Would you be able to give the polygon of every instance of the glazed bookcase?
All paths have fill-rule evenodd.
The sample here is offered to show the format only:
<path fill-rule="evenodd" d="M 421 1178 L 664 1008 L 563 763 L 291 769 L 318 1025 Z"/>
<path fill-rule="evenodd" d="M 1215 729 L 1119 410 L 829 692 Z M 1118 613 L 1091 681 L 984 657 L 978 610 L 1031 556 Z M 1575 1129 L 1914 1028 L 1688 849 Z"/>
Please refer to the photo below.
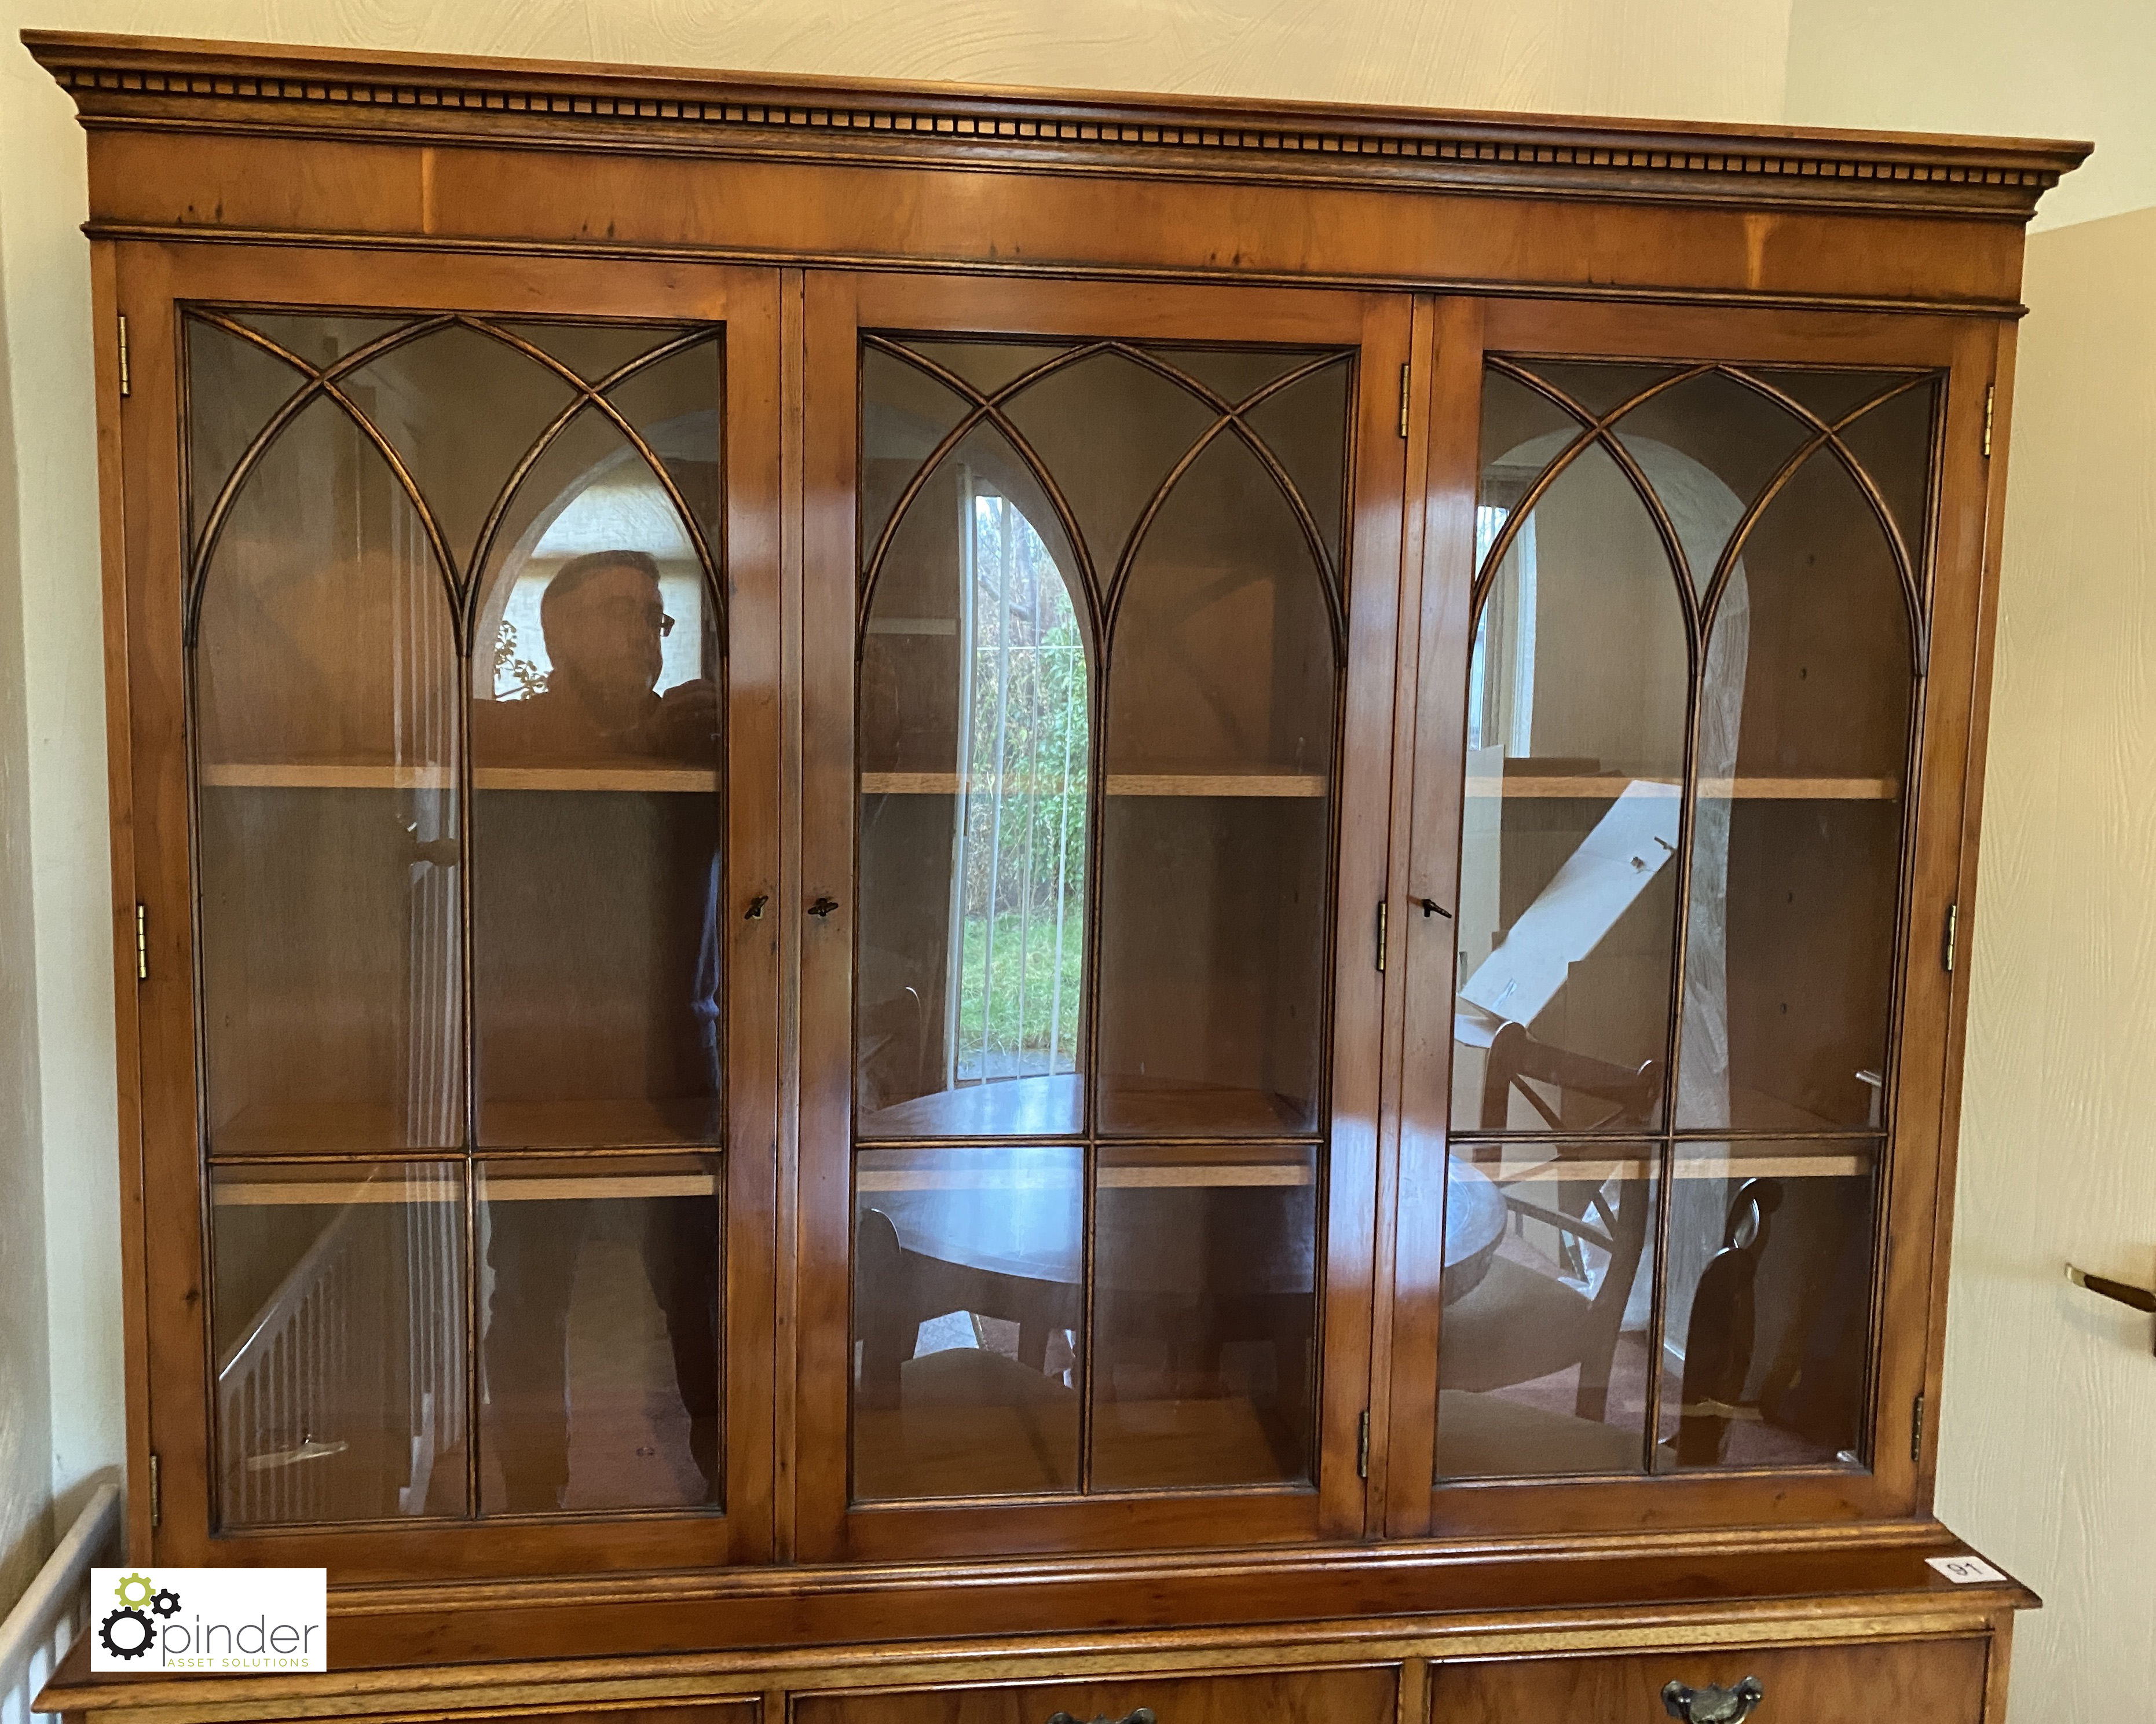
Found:
<path fill-rule="evenodd" d="M 2083 146 L 836 83 L 32 33 L 89 135 L 121 1036 L 133 1560 L 326 1567 L 336 1678 L 59 1680 L 46 1704 L 95 1715 L 934 1718 L 1661 1716 L 2001 1716 L 2015 1583 L 1950 1583 L 1923 1560 L 1961 1550 L 1931 1512 L 1967 955 L 2023 223 Z"/>

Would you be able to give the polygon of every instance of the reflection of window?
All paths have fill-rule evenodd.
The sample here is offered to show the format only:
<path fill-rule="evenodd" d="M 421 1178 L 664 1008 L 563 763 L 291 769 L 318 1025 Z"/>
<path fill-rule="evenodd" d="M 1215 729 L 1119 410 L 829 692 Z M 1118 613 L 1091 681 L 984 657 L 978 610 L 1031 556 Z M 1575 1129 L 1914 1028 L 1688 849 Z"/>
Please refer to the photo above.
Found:
<path fill-rule="evenodd" d="M 656 687 L 660 692 L 706 675 L 701 661 L 704 587 L 701 566 L 672 501 L 642 460 L 624 459 L 601 472 L 574 495 L 547 526 L 516 573 L 504 607 L 495 648 L 494 699 L 514 700 L 540 692 L 551 666 L 541 624 L 541 602 L 547 586 L 565 562 L 590 552 L 624 549 L 646 552 L 660 563 L 662 603 L 675 625 L 662 643 L 663 666 Z"/>
<path fill-rule="evenodd" d="M 961 788 L 954 836 L 950 994 L 959 1008 L 947 1018 L 946 1084 L 951 1085 L 1075 1070 L 1081 1015 L 1090 731 L 1085 646 L 1062 571 L 1023 511 L 973 475 L 962 490 L 963 608 L 958 776 Z"/>
<path fill-rule="evenodd" d="M 1471 657 L 1467 746 L 1471 748 L 1502 747 L 1509 757 L 1531 757 L 1536 657 L 1537 575 L 1535 521 L 1532 514 L 1521 526 L 1505 560 L 1517 572 L 1515 580 L 1493 579 L 1477 625 Z M 1476 513 L 1476 566 L 1479 569 L 1512 512 L 1502 505 L 1478 505 Z M 1510 676 L 1490 676 L 1491 664 L 1510 668 Z"/>

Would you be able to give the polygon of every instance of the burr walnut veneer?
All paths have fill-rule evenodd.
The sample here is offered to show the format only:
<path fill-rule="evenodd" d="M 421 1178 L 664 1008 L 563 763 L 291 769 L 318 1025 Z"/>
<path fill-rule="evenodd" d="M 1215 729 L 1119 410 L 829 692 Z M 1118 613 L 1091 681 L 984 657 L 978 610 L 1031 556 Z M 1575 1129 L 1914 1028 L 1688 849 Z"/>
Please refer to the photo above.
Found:
<path fill-rule="evenodd" d="M 44 1704 L 99 1719 L 951 1720 L 1362 1720 L 2002 1718 L 2015 1582 L 1952 1583 L 1925 1560 L 1961 1549 L 1931 1515 L 1962 1031 L 2022 227 L 2079 145 L 870 84 L 31 33 L 89 135 L 120 1029 L 132 1562 L 326 1567 L 332 1675 L 59 1676 Z"/>

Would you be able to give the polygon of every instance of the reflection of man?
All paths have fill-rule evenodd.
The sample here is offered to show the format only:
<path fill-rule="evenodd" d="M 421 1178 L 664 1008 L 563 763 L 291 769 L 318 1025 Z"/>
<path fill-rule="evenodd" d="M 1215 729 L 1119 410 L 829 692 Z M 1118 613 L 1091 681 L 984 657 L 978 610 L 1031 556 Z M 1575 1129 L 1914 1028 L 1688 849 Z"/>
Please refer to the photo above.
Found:
<path fill-rule="evenodd" d="M 718 713 L 716 688 L 707 678 L 681 683 L 660 695 L 655 688 L 663 670 L 663 641 L 675 624 L 664 609 L 656 561 L 644 552 L 623 550 L 593 552 L 567 562 L 551 579 L 540 603 L 542 634 L 552 666 L 543 692 L 523 700 L 480 703 L 477 744 L 485 764 L 626 754 L 714 761 Z"/>
<path fill-rule="evenodd" d="M 659 793 L 612 818 L 559 806 L 552 797 L 506 798 L 477 810 L 480 940 L 519 949 L 478 956 L 486 972 L 556 984 L 560 1004 L 542 1001 L 531 1018 L 503 998 L 482 1037 L 482 1079 L 490 1099 L 546 1095 L 598 1100 L 719 1095 L 718 865 L 712 801 Z M 717 690 L 704 678 L 658 693 L 665 637 L 671 632 L 653 557 L 623 549 L 578 557 L 555 573 L 541 600 L 541 623 L 551 668 L 543 692 L 523 700 L 475 703 L 475 765 L 517 767 L 645 757 L 719 768 Z M 567 1375 L 570 1306 L 587 1239 L 603 1226 L 596 1199 L 490 1203 L 486 1260 L 494 1276 L 484 1344 L 492 1432 L 507 1498 L 487 1508 L 543 1514 L 562 1506 L 568 1484 L 571 1392 L 600 1390 Z M 719 1497 L 718 1204 L 674 1197 L 632 1199 L 644 1272 L 666 1321 L 682 1414 L 706 1502 Z M 628 1002 L 636 1024 L 624 1044 L 608 1006 L 608 979 L 561 973 L 563 950 L 604 948 L 613 938 L 623 953 L 612 990 L 648 988 L 648 998 Z M 663 1506 L 602 1475 L 579 1485 L 578 1499 L 608 1506 Z M 665 1044 L 655 1066 L 632 1051 L 645 1041 Z M 693 967 L 680 940 L 700 923 Z M 583 939 L 560 932 L 563 916 L 583 921 Z M 589 994 L 596 1018 L 577 1023 L 578 1001 Z"/>

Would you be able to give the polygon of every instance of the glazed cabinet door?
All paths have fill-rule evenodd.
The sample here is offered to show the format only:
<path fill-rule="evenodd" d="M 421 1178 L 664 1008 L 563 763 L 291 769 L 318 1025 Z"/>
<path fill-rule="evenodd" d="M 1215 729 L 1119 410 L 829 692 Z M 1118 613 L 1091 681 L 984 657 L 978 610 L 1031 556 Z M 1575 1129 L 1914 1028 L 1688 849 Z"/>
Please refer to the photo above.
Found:
<path fill-rule="evenodd" d="M 1389 1504 L 1399 1531 L 1527 1531 L 1909 1512 L 1917 1498 L 1952 983 L 1941 957 L 1958 875 L 1985 485 L 1981 420 L 1993 351 L 1989 326 L 1712 312 L 1642 313 L 1460 303 L 1445 306 L 1435 401 L 1409 895 L 1440 912 L 1409 916 L 1401 1145 L 1402 1213 Z"/>
<path fill-rule="evenodd" d="M 1356 1444 L 1368 1363 L 1378 960 L 1404 450 L 1398 420 L 1409 319 L 1405 297 L 809 275 L 805 283 L 803 873 L 801 881 L 800 1357 L 795 1547 L 803 1557 L 1252 1541 L 1361 1530 Z"/>
<path fill-rule="evenodd" d="M 581 1567 L 733 1561 L 767 1551 L 775 942 L 754 912 L 776 885 L 776 276 L 773 273 L 135 248 L 118 269 L 133 344 L 126 455 L 133 786 L 145 943 L 141 988 L 152 1430 L 162 1486 L 161 1559 L 326 1562 L 341 1582 L 373 1573 Z"/>

